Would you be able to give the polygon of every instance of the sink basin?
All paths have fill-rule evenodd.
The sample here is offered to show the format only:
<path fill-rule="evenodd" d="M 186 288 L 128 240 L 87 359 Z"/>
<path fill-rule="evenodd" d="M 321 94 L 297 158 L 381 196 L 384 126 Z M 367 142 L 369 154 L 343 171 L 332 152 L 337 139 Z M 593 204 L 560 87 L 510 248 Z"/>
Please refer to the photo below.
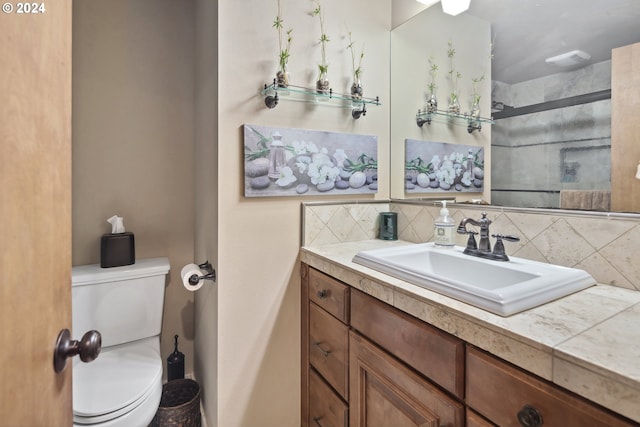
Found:
<path fill-rule="evenodd" d="M 594 285 L 596 281 L 586 271 L 514 257 L 510 257 L 510 261 L 504 262 L 485 259 L 463 254 L 464 248 L 442 249 L 435 247 L 432 242 L 396 247 L 361 251 L 353 258 L 354 262 L 405 281 L 459 300 L 502 316 L 508 316 L 535 307 Z"/>

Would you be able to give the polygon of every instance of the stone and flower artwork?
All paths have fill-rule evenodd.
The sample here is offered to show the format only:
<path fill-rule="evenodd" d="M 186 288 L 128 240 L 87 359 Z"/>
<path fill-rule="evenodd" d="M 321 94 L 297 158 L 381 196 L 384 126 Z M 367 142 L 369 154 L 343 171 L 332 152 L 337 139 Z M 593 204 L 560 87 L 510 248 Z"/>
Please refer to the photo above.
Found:
<path fill-rule="evenodd" d="M 405 193 L 471 192 L 482 192 L 484 184 L 484 152 L 483 147 L 419 140 L 405 139 Z"/>
<path fill-rule="evenodd" d="M 244 124 L 244 157 L 245 197 L 262 197 L 355 194 L 375 194 L 378 188 L 377 175 L 377 136 L 287 128 L 279 128 Z"/>

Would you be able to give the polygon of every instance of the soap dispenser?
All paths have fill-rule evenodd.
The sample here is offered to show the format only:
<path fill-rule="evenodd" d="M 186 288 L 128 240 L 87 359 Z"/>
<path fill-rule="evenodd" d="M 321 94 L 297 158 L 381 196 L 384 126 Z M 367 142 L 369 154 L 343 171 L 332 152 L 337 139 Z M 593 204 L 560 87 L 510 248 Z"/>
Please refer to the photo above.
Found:
<path fill-rule="evenodd" d="M 455 228 L 455 223 L 452 217 L 449 216 L 449 211 L 446 206 L 447 201 L 442 201 L 443 208 L 440 211 L 440 216 L 435 220 L 434 241 L 435 246 L 439 248 L 453 248 L 455 244 L 454 236 Z"/>

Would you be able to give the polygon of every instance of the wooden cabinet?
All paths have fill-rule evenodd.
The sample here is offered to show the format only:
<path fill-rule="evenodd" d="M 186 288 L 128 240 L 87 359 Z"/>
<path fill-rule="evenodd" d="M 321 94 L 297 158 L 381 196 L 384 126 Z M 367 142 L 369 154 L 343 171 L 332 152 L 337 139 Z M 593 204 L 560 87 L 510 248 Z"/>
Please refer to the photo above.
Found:
<path fill-rule="evenodd" d="M 464 361 L 465 353 L 464 342 L 393 307 L 364 293 L 354 290 L 352 294 L 351 323 L 352 328 L 356 330 L 414 369 L 462 400 L 464 396 Z"/>
<path fill-rule="evenodd" d="M 447 395 L 407 366 L 360 335 L 352 331 L 350 335 L 350 350 L 349 354 L 350 372 L 350 427 L 419 427 L 464 426 L 464 405 Z"/>
<path fill-rule="evenodd" d="M 314 269 L 302 264 L 301 314 L 302 332 L 301 349 L 302 427 L 497 427 L 525 426 L 600 427 L 626 427 L 638 425 L 470 345 L 463 341 Z"/>
<path fill-rule="evenodd" d="M 301 269 L 302 285 L 302 427 L 415 427 L 465 426 L 465 413 L 463 401 L 464 385 L 464 343 L 459 340 L 361 292 L 353 289 L 337 280 L 303 264 Z"/>
<path fill-rule="evenodd" d="M 349 340 L 348 329 L 350 302 L 350 287 L 302 263 L 301 270 L 301 322 L 302 326 L 301 355 L 301 399 L 302 427 L 348 427 L 348 403 L 349 397 L 348 384 L 348 352 Z"/>
<path fill-rule="evenodd" d="M 588 427 L 612 427 L 637 425 L 616 416 L 573 394 L 523 371 L 499 359 L 469 345 L 467 355 L 467 376 L 466 383 L 467 405 L 501 427 L 536 426 Z"/>

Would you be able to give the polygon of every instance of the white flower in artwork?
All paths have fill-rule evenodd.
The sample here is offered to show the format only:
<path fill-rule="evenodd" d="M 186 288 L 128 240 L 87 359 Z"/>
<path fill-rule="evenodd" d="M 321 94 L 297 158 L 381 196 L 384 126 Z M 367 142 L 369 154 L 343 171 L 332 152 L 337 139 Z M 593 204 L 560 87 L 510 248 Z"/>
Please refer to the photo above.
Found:
<path fill-rule="evenodd" d="M 343 165 L 345 160 L 349 158 L 348 157 L 344 150 L 345 149 L 336 149 L 333 155 L 333 156 L 337 162 L 338 165 Z"/>
<path fill-rule="evenodd" d="M 295 154 L 298 155 L 302 154 L 306 154 L 306 145 L 305 141 L 297 141 L 297 140 L 292 142 L 292 146 Z"/>
<path fill-rule="evenodd" d="M 340 171 L 333 163 L 328 156 L 315 156 L 313 162 L 309 166 L 308 173 L 307 173 L 314 185 L 321 184 L 327 181 L 335 181 Z"/>
<path fill-rule="evenodd" d="M 315 144 L 316 143 L 310 142 L 308 143 L 307 144 L 307 152 L 310 153 L 318 153 L 319 151 L 319 150 Z"/>
<path fill-rule="evenodd" d="M 433 167 L 434 170 L 437 170 L 439 167 L 441 161 L 438 155 L 434 155 L 431 161 L 431 163 Z"/>
<path fill-rule="evenodd" d="M 280 171 L 279 179 L 276 180 L 276 184 L 281 187 L 286 187 L 295 182 L 297 179 L 292 170 L 290 167 L 287 166 L 283 168 Z"/>
<path fill-rule="evenodd" d="M 464 159 L 465 161 L 465 156 L 462 155 L 462 153 L 454 152 L 451 156 L 451 160 L 456 163 L 463 163 Z"/>
<path fill-rule="evenodd" d="M 461 181 L 461 182 L 464 186 L 469 187 L 471 186 L 471 177 L 472 171 L 465 171 L 463 174 Z"/>
<path fill-rule="evenodd" d="M 453 184 L 454 180 L 456 176 L 455 171 L 451 162 L 447 160 L 445 160 L 442 165 L 442 166 L 436 173 L 436 177 L 441 183 L 445 183 L 450 185 Z"/>
<path fill-rule="evenodd" d="M 300 174 L 304 174 L 307 170 L 308 165 L 307 163 L 302 161 L 299 161 L 295 163 L 296 168 L 297 166 L 298 171 Z"/>
<path fill-rule="evenodd" d="M 294 150 L 295 155 L 307 154 L 314 153 L 318 153 L 319 151 L 316 145 L 312 142 L 298 141 L 297 140 L 292 142 L 293 152 Z"/>
<path fill-rule="evenodd" d="M 452 169 L 453 167 L 453 163 L 445 154 L 441 167 L 443 169 Z"/>

